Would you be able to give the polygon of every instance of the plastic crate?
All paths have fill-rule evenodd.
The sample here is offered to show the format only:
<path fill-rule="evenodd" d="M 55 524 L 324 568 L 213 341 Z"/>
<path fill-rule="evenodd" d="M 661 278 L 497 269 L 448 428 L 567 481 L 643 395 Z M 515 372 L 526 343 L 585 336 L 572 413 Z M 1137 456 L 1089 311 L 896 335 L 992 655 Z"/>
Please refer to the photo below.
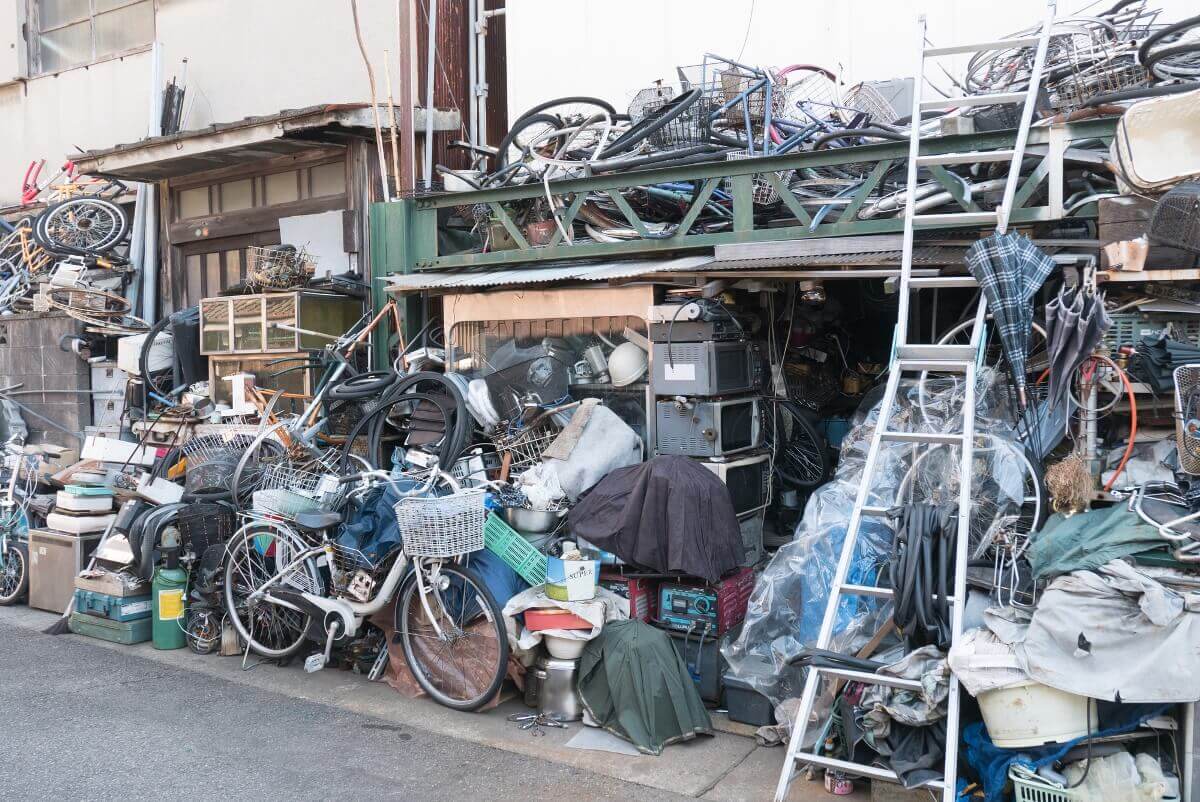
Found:
<path fill-rule="evenodd" d="M 1112 351 L 1123 345 L 1137 345 L 1143 337 L 1154 335 L 1169 328 L 1173 339 L 1200 345 L 1200 315 L 1162 315 L 1128 312 L 1111 315 L 1112 324 L 1104 336 L 1104 343 Z"/>
<path fill-rule="evenodd" d="M 1014 766 L 1009 772 L 1009 778 L 1012 782 L 1014 787 L 1014 802 L 1076 802 L 1080 799 L 1079 795 L 1069 790 L 1055 787 L 1035 776 L 1031 776 Z"/>
<path fill-rule="evenodd" d="M 484 542 L 487 549 L 498 556 L 528 583 L 532 586 L 544 584 L 546 580 L 547 557 L 531 545 L 515 530 L 493 513 L 488 514 L 484 528 Z"/>

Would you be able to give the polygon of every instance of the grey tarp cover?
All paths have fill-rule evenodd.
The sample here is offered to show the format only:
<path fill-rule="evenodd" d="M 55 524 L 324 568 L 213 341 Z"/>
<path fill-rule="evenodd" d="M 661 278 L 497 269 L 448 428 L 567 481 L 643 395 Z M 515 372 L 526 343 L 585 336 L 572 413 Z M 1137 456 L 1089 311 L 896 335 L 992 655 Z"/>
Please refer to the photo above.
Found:
<path fill-rule="evenodd" d="M 1019 661 L 1032 679 L 1064 691 L 1110 701 L 1133 702 L 1188 702 L 1200 699 L 1200 592 L 1178 593 L 1123 560 L 1115 560 L 1094 571 L 1078 571 L 1055 579 L 1042 595 L 1022 640 L 1016 649 Z M 997 632 L 1003 637 L 1013 637 L 1011 632 Z"/>
<path fill-rule="evenodd" d="M 744 555 L 740 529 L 728 490 L 721 480 L 697 461 L 681 456 L 658 456 L 646 462 L 613 471 L 589 490 L 570 512 L 569 521 L 572 534 L 631 563 L 660 571 L 680 571 L 713 582 L 741 565 Z"/>
<path fill-rule="evenodd" d="M 659 755 L 665 745 L 702 735 L 713 735 L 711 721 L 686 667 L 666 633 L 637 620 L 607 622 L 599 637 L 589 641 L 580 658 L 578 687 L 583 704 L 600 726 L 634 744 L 641 753 Z"/>
<path fill-rule="evenodd" d="M 1115 505 L 1107 508 L 1097 509 L 1067 517 L 1056 514 L 1049 519 L 1041 532 L 1034 536 L 1028 555 L 1036 579 L 1040 579 L 1057 576 L 1078 570 L 1097 568 L 1115 559 L 1161 547 L 1167 543 L 1154 528 L 1144 522 L 1124 505 Z"/>

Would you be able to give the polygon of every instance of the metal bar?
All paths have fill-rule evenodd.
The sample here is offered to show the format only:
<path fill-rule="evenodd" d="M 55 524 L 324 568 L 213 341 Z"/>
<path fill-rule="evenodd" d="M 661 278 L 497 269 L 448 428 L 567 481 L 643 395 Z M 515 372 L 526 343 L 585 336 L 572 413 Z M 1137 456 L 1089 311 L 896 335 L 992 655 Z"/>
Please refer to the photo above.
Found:
<path fill-rule="evenodd" d="M 1025 92 L 1002 92 L 987 94 L 941 98 L 921 103 L 921 111 L 939 110 L 991 105 L 1014 104 L 1023 101 Z"/>
<path fill-rule="evenodd" d="M 838 217 L 838 222 L 845 222 L 854 221 L 860 209 L 883 178 L 895 163 L 895 160 L 879 160 L 862 185 L 851 197 L 851 202 Z"/>
<path fill-rule="evenodd" d="M 1044 179 L 1050 174 L 1050 157 L 1048 156 L 1038 164 L 1021 185 L 1019 191 L 1016 192 L 1012 202 L 1014 208 L 1021 208 L 1034 194 Z"/>
<path fill-rule="evenodd" d="M 1046 159 L 1049 163 L 1048 190 L 1049 195 L 1047 204 L 1052 214 L 1062 218 L 1064 214 L 1064 159 L 1067 148 L 1065 132 L 1061 127 L 1051 126 L 1049 149 Z"/>
<path fill-rule="evenodd" d="M 521 231 L 511 218 L 506 210 L 498 203 L 490 203 L 489 206 L 493 214 L 499 218 L 504 227 L 517 243 L 519 250 L 530 250 L 531 247 Z"/>
<path fill-rule="evenodd" d="M 703 210 L 721 180 L 714 178 L 706 180 L 694 200 L 691 206 L 680 223 L 674 236 L 679 237 L 685 237 L 688 231 Z"/>
<path fill-rule="evenodd" d="M 910 119 L 915 123 L 910 127 L 907 166 L 900 283 L 898 306 L 899 311 L 893 343 L 901 346 L 907 342 L 908 314 L 910 299 L 910 285 L 914 239 L 915 195 L 918 179 L 917 159 L 920 154 L 920 126 L 925 63 L 924 46 L 927 24 L 927 17 L 923 14 L 918 17 L 917 27 L 919 32 L 917 61 L 914 72 L 914 87 Z"/>
<path fill-rule="evenodd" d="M 993 41 L 944 47 L 929 48 L 924 51 L 926 57 L 937 57 L 947 55 L 974 53 L 988 50 L 1009 49 L 1025 47 L 1035 45 L 1040 39 L 1036 36 L 1026 36 Z"/>
<path fill-rule="evenodd" d="M 773 172 L 764 174 L 765 179 L 779 195 L 784 205 L 802 225 L 811 225 L 812 217 L 795 196 L 783 183 L 779 176 Z"/>
<path fill-rule="evenodd" d="M 586 199 L 586 194 L 582 193 L 576 193 L 571 203 L 564 213 L 561 220 L 562 226 L 556 228 L 555 232 L 549 243 L 550 248 L 559 245 L 563 240 L 563 236 L 562 232 L 570 229 L 582 205 Z"/>
<path fill-rule="evenodd" d="M 733 206 L 733 227 L 735 232 L 747 232 L 753 230 L 753 174 L 742 174 L 731 177 L 730 181 Z"/>
<path fill-rule="evenodd" d="M 648 231 L 643 222 L 636 214 L 632 208 L 620 192 L 613 190 L 608 190 L 607 194 L 633 228 L 634 228 L 641 237 L 648 237 Z"/>
<path fill-rule="evenodd" d="M 980 208 L 973 198 L 969 198 L 962 182 L 942 166 L 938 165 L 932 165 L 927 168 L 936 181 L 943 186 L 955 201 L 966 211 L 980 211 Z"/>

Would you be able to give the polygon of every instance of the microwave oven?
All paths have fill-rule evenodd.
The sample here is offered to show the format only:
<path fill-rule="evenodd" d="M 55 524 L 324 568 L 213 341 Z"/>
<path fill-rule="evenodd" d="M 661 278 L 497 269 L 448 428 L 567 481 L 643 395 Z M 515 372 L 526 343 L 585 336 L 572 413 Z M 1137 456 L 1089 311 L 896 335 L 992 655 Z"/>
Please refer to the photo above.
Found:
<path fill-rule="evenodd" d="M 756 391 L 760 386 L 762 375 L 762 366 L 757 345 L 746 340 L 722 341 L 652 343 L 653 367 L 652 388 L 655 395 L 717 396 Z"/>
<path fill-rule="evenodd" d="M 736 515 L 740 516 L 763 509 L 769 502 L 771 471 L 769 452 L 739 456 L 721 462 L 707 461 L 701 464 L 720 478 L 728 488 Z"/>
<path fill-rule="evenodd" d="M 658 401 L 656 405 L 656 453 L 660 455 L 679 455 L 697 457 L 718 457 L 759 448 L 763 444 L 759 396 L 742 397 L 712 400 L 693 398 Z"/>

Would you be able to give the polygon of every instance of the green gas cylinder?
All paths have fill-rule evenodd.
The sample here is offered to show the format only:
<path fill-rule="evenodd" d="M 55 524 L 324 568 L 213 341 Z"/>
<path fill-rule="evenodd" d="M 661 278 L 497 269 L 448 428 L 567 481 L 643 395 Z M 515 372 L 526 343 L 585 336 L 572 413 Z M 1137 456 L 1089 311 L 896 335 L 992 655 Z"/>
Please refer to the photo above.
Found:
<path fill-rule="evenodd" d="M 154 648 L 164 650 L 185 648 L 186 642 L 184 625 L 187 572 L 178 566 L 178 557 L 180 541 L 178 531 L 173 527 L 167 527 L 163 532 L 161 544 L 165 563 L 157 567 L 152 578 L 152 641 Z"/>

